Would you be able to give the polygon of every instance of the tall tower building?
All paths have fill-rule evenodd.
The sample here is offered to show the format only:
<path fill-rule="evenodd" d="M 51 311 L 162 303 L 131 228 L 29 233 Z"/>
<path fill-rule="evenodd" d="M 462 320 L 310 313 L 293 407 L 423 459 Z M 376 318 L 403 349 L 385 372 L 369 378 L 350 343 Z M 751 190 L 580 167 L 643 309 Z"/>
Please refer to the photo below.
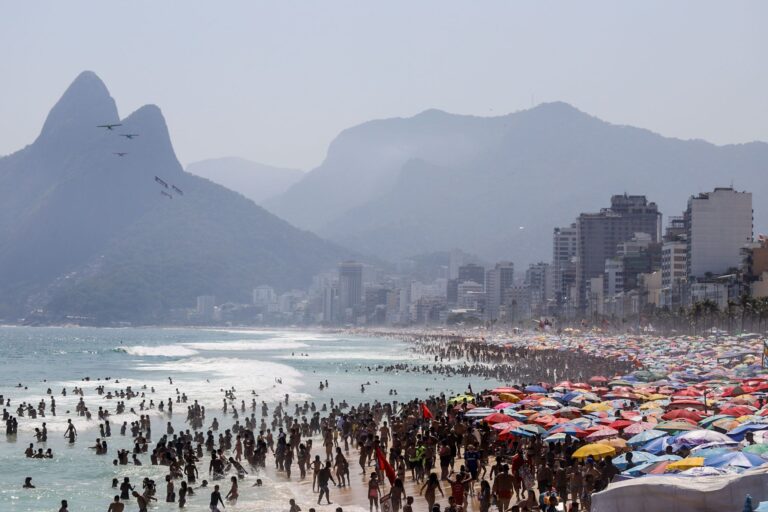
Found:
<path fill-rule="evenodd" d="M 557 304 L 562 304 L 567 300 L 570 293 L 570 288 L 574 283 L 576 279 L 576 263 L 578 244 L 578 235 L 576 222 L 566 227 L 554 228 L 553 241 L 552 278 L 554 299 Z"/>
<path fill-rule="evenodd" d="M 338 293 L 340 313 L 350 309 L 355 310 L 362 304 L 363 296 L 363 264 L 353 261 L 347 261 L 340 264 L 338 268 L 339 276 Z"/>
<path fill-rule="evenodd" d="M 603 209 L 598 213 L 582 213 L 577 220 L 578 243 L 577 276 L 579 307 L 583 310 L 586 306 L 586 294 L 590 279 L 602 276 L 605 271 L 605 261 L 617 256 L 617 248 L 620 243 L 632 239 L 636 233 L 647 233 L 655 243 L 660 241 L 660 231 L 661 215 L 655 203 L 647 201 L 646 196 L 631 196 L 625 195 L 612 195 L 610 208 Z"/>
<path fill-rule="evenodd" d="M 487 297 L 486 308 L 486 312 L 489 319 L 493 320 L 499 318 L 500 310 L 501 306 L 504 302 L 505 292 L 514 286 L 514 263 L 507 261 L 497 262 L 494 268 L 488 270 L 486 274 L 485 288 Z"/>
<path fill-rule="evenodd" d="M 730 188 L 717 188 L 712 192 L 690 197 L 684 217 L 687 234 L 687 272 L 689 281 L 705 278 L 708 274 L 719 275 L 726 273 L 729 269 L 739 267 L 742 258 L 741 249 L 752 241 L 753 227 L 752 193 L 747 192 L 738 192 Z"/>

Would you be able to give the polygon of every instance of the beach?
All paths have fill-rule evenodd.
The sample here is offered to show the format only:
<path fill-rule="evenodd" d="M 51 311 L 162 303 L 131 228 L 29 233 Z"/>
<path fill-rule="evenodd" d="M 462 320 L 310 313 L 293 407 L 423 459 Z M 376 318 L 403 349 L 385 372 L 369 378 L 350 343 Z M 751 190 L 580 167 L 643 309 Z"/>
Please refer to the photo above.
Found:
<path fill-rule="evenodd" d="M 428 510 L 426 499 L 418 494 L 430 473 L 462 480 L 467 511 L 496 510 L 505 504 L 502 472 L 516 485 L 508 506 L 537 508 L 545 497 L 554 510 L 588 509 L 594 495 L 604 508 L 621 489 L 621 480 L 641 484 L 649 474 L 688 479 L 734 477 L 763 467 L 768 446 L 765 372 L 753 352 L 764 342 L 756 336 L 672 337 L 539 332 L 321 331 L 222 329 L 113 329 L 0 327 L 7 365 L 0 379 L 0 393 L 6 402 L 6 438 L 0 445 L 0 507 L 16 511 L 55 510 L 64 498 L 72 510 L 104 510 L 117 493 L 111 482 L 127 478 L 141 489 L 142 480 L 153 481 L 157 490 L 151 510 L 176 510 L 178 502 L 165 502 L 165 479 L 177 459 L 194 460 L 200 474 L 184 509 L 207 511 L 210 488 L 197 488 L 208 473 L 211 454 L 225 460 L 234 455 L 235 437 L 246 445 L 239 499 L 226 510 L 289 510 L 291 498 L 303 510 L 368 510 L 370 473 L 378 472 L 382 495 L 391 492 L 387 464 L 402 478 L 405 495 L 415 497 L 413 510 Z M 300 444 L 325 461 L 325 443 L 332 438 L 332 474 L 337 477 L 335 447 L 345 447 L 351 486 L 330 489 L 332 505 L 316 505 L 311 472 L 302 480 L 295 459 L 291 477 L 278 469 L 287 448 L 280 448 L 280 430 L 298 458 Z M 458 492 L 452 482 L 441 480 L 436 503 L 449 510 L 448 496 Z M 118 463 L 118 450 L 134 450 L 145 436 L 147 450 Z M 224 497 L 237 470 L 230 466 L 218 481 Z M 70 419 L 78 432 L 74 444 L 65 437 Z M 52 450 L 53 458 L 34 458 L 38 449 Z M 182 475 L 170 478 L 176 492 L 185 480 Z M 483 479 L 488 481 L 487 501 L 480 501 Z M 25 477 L 32 477 L 35 489 L 21 489 Z M 97 439 L 108 444 L 103 454 L 94 447 Z M 44 423 L 47 434 L 43 441 L 35 437 Z M 194 419 L 203 407 L 206 415 L 197 425 Z M 361 449 L 367 454 L 363 468 L 359 463 Z M 451 462 L 447 471 L 440 467 L 443 460 Z"/>

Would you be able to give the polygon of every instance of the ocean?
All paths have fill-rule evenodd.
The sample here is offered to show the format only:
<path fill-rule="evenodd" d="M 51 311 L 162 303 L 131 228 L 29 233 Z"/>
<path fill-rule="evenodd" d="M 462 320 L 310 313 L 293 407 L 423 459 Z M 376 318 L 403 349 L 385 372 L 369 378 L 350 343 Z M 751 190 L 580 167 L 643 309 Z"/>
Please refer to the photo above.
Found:
<path fill-rule="evenodd" d="M 0 355 L 4 362 L 0 376 L 0 394 L 12 403 L 7 409 L 14 415 L 21 402 L 36 404 L 43 398 L 49 403 L 48 388 L 56 401 L 57 416 L 53 417 L 48 409 L 45 418 L 19 418 L 19 433 L 0 442 L 0 511 L 57 511 L 62 499 L 68 499 L 70 512 L 105 511 L 116 492 L 111 488 L 112 479 L 127 477 L 137 484 L 146 476 L 158 482 L 158 495 L 164 494 L 165 467 L 150 465 L 148 454 L 140 457 L 144 465 L 112 466 L 117 449 L 132 449 L 131 433 L 122 438 L 119 425 L 139 419 L 132 413 L 111 416 L 112 433 L 107 456 L 96 456 L 91 448 L 100 432 L 96 412 L 100 406 L 114 413 L 116 401 L 97 395 L 95 388 L 103 384 L 107 391 L 131 386 L 135 392 L 146 386 L 147 401 L 175 400 L 177 390 L 207 407 L 205 428 L 218 416 L 222 432 L 234 421 L 222 418 L 223 389 L 235 388 L 238 402 L 245 399 L 248 416 L 253 391 L 258 404 L 265 399 L 271 407 L 288 393 L 291 401 L 287 410 L 292 414 L 295 402 L 314 401 L 318 409 L 332 398 L 353 405 L 367 401 L 407 400 L 443 391 L 449 394 L 464 391 L 470 382 L 477 388 L 494 385 L 498 382 L 400 371 L 383 372 L 379 366 L 429 364 L 430 358 L 412 351 L 410 344 L 397 340 L 313 331 L 143 328 L 0 327 Z M 241 500 L 227 511 L 287 510 L 287 500 L 295 495 L 296 483 L 260 475 L 266 485 L 253 489 L 247 479 L 241 487 Z M 171 420 L 177 430 L 186 428 L 184 404 L 175 404 L 173 418 L 156 410 L 152 412 L 153 442 L 165 432 L 165 423 Z M 44 421 L 49 431 L 48 443 L 35 443 L 35 448 L 52 448 L 54 459 L 27 459 L 23 453 Z M 94 418 L 89 421 L 73 414 L 79 397 L 71 392 L 74 385 L 85 389 L 85 401 Z M 201 492 L 189 500 L 185 511 L 207 511 L 208 492 Z M 77 444 L 68 445 L 63 436 L 67 418 L 71 418 L 79 433 Z M 178 510 L 178 504 L 157 502 L 153 511 Z M 26 476 L 32 477 L 37 489 L 21 489 Z M 139 397 L 126 402 L 127 408 L 139 410 Z M 319 390 L 319 382 L 328 379 L 329 389 Z M 135 510 L 135 503 L 129 503 L 125 510 Z M 398 396 L 390 395 L 390 389 L 397 389 Z M 67 388 L 67 397 L 61 395 L 62 388 Z"/>

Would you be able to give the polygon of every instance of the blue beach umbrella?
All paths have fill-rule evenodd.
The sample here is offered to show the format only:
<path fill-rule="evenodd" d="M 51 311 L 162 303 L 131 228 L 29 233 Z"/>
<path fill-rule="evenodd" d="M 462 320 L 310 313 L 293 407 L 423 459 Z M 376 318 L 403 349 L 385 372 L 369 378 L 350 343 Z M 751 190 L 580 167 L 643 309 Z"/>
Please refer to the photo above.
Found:
<path fill-rule="evenodd" d="M 656 430 L 651 429 L 642 432 L 632 437 L 627 441 L 629 445 L 634 447 L 643 445 L 648 443 L 651 441 L 668 436 L 668 434 L 664 432 Z"/>
<path fill-rule="evenodd" d="M 724 468 L 731 467 L 748 469 L 758 467 L 764 465 L 768 461 L 757 455 L 751 453 L 738 451 L 715 455 L 705 458 L 704 465 L 718 468 Z"/>

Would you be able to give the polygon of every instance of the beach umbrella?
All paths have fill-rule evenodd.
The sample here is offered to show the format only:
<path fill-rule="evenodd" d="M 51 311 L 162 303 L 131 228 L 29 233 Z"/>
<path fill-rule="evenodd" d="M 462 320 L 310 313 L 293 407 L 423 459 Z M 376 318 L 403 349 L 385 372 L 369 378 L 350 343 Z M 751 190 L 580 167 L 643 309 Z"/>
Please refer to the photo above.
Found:
<path fill-rule="evenodd" d="M 671 421 L 665 421 L 658 424 L 653 429 L 664 431 L 671 432 L 678 432 L 695 430 L 697 427 L 690 423 L 683 420 L 675 420 Z"/>
<path fill-rule="evenodd" d="M 502 431 L 506 429 L 513 429 L 523 424 L 521 422 L 514 420 L 509 420 L 511 421 L 500 423 L 491 424 L 491 428 L 498 431 Z"/>
<path fill-rule="evenodd" d="M 705 461 L 704 457 L 687 457 L 687 458 L 677 461 L 670 462 L 666 469 L 668 471 L 676 470 L 683 471 L 694 467 L 698 467 L 703 466 Z"/>
<path fill-rule="evenodd" d="M 744 438 L 748 432 L 752 432 L 764 430 L 768 429 L 768 423 L 744 423 L 737 426 L 727 431 L 727 436 L 736 441 L 740 441 L 744 439 Z"/>
<path fill-rule="evenodd" d="M 586 436 L 586 439 L 590 441 L 596 441 L 601 439 L 605 439 L 618 436 L 619 432 L 613 428 L 607 427 L 606 428 L 602 428 Z"/>
<path fill-rule="evenodd" d="M 718 455 L 726 453 L 733 452 L 735 447 L 711 447 L 700 449 L 702 447 L 696 447 L 690 451 L 692 456 L 703 457 L 707 458 L 714 455 Z"/>
<path fill-rule="evenodd" d="M 529 393 L 546 393 L 547 391 L 545 388 L 539 385 L 529 385 L 524 388 L 525 391 Z"/>
<path fill-rule="evenodd" d="M 531 433 L 535 435 L 546 435 L 547 431 L 539 425 L 531 424 L 526 424 L 517 428 L 520 430 L 526 431 Z"/>
<path fill-rule="evenodd" d="M 646 444 L 653 440 L 665 437 L 668 437 L 668 433 L 660 431 L 651 429 L 652 430 L 647 430 L 635 435 L 628 440 L 628 444 L 631 446 L 638 446 Z"/>
<path fill-rule="evenodd" d="M 520 397 L 516 394 L 510 393 L 499 393 L 498 397 L 502 400 L 504 400 L 509 403 L 516 403 L 520 401 Z"/>
<path fill-rule="evenodd" d="M 572 457 L 576 459 L 584 459 L 591 456 L 596 459 L 600 459 L 607 456 L 613 456 L 616 452 L 615 448 L 602 444 L 593 443 L 584 446 L 580 448 L 573 453 Z"/>
<path fill-rule="evenodd" d="M 699 429 L 682 433 L 677 435 L 673 446 L 677 448 L 685 446 L 691 447 L 711 443 L 730 443 L 732 442 L 731 438 L 724 434 L 711 430 Z"/>
<path fill-rule="evenodd" d="M 718 468 L 734 467 L 747 469 L 757 467 L 764 465 L 767 461 L 758 455 L 746 452 L 733 451 L 725 453 L 713 455 L 705 459 L 705 465 Z"/>
<path fill-rule="evenodd" d="M 465 413 L 465 417 L 470 418 L 482 418 L 496 413 L 495 409 L 481 407 L 477 407 Z"/>
<path fill-rule="evenodd" d="M 566 424 L 556 425 L 550 428 L 547 432 L 549 435 L 561 433 L 570 435 L 574 437 L 583 437 L 587 435 L 587 432 L 578 426 L 570 423 Z"/>
<path fill-rule="evenodd" d="M 664 460 L 646 464 L 640 471 L 640 473 L 650 475 L 656 475 L 663 474 L 667 471 L 667 467 L 674 461 Z"/>
<path fill-rule="evenodd" d="M 652 429 L 656 424 L 644 421 L 639 422 L 633 422 L 622 430 L 623 434 L 628 435 L 636 435 L 642 432 Z"/>
<path fill-rule="evenodd" d="M 557 433 L 550 435 L 545 438 L 544 441 L 552 443 L 555 442 L 562 442 L 566 440 L 567 434 L 563 433 Z"/>
<path fill-rule="evenodd" d="M 659 454 L 665 452 L 666 448 L 674 442 L 675 436 L 669 436 L 665 437 L 659 437 L 652 440 L 642 446 L 642 450 L 651 453 L 655 454 Z"/>
<path fill-rule="evenodd" d="M 490 393 L 499 394 L 505 393 L 518 395 L 519 394 L 523 394 L 523 392 L 518 389 L 514 387 L 499 387 L 492 389 Z"/>
<path fill-rule="evenodd" d="M 677 409 L 668 412 L 662 415 L 662 419 L 666 420 L 687 419 L 695 422 L 699 422 L 705 416 L 699 412 L 686 409 Z"/>
<path fill-rule="evenodd" d="M 664 453 L 664 454 L 657 455 L 657 461 L 675 461 L 682 460 L 683 457 L 677 455 Z"/>
<path fill-rule="evenodd" d="M 634 422 L 624 419 L 619 419 L 612 422 L 608 425 L 609 427 L 618 431 L 623 430 L 627 427 L 634 424 Z"/>
<path fill-rule="evenodd" d="M 581 410 L 575 407 L 567 406 L 556 410 L 553 414 L 560 417 L 573 419 L 581 416 Z"/>
<path fill-rule="evenodd" d="M 464 402 L 464 401 L 469 402 L 473 402 L 475 401 L 475 397 L 471 395 L 461 394 L 463 395 L 458 395 L 449 399 L 447 404 L 460 404 Z"/>
<path fill-rule="evenodd" d="M 582 408 L 582 411 L 587 412 L 604 412 L 612 410 L 614 408 L 610 404 L 603 402 L 599 402 L 597 403 L 592 403 L 587 405 Z"/>
<path fill-rule="evenodd" d="M 510 403 L 511 402 L 501 402 L 492 407 L 494 408 L 492 409 L 498 410 L 502 410 L 514 404 Z"/>
<path fill-rule="evenodd" d="M 482 421 L 490 424 L 501 423 L 506 423 L 512 421 L 514 418 L 505 414 L 497 412 L 488 415 L 484 417 Z"/>
<path fill-rule="evenodd" d="M 706 428 L 716 421 L 723 419 L 735 419 L 734 417 L 721 414 L 706 417 L 699 421 L 699 427 Z"/>
<path fill-rule="evenodd" d="M 613 437 L 615 438 L 603 439 L 596 441 L 599 444 L 605 444 L 614 448 L 617 450 L 617 454 L 622 452 L 627 451 L 628 447 L 627 445 L 627 441 L 621 438 Z"/>
<path fill-rule="evenodd" d="M 737 419 L 728 417 L 716 421 L 711 424 L 711 427 L 720 431 L 725 432 L 731 431 L 741 425 L 741 424 Z"/>
<path fill-rule="evenodd" d="M 598 384 L 607 383 L 608 381 L 607 377 L 601 376 L 592 376 L 588 381 L 589 383 L 594 384 Z"/>
<path fill-rule="evenodd" d="M 768 444 L 760 444 L 748 445 L 741 450 L 746 453 L 750 453 L 762 456 L 768 455 Z"/>
<path fill-rule="evenodd" d="M 758 409 L 751 407 L 742 405 L 740 406 L 737 405 L 720 410 L 720 414 L 724 414 L 736 417 L 743 416 L 751 415 Z"/>
<path fill-rule="evenodd" d="M 657 462 L 658 458 L 654 455 L 646 452 L 638 451 L 632 451 L 632 462 L 636 465 L 638 465 L 650 462 Z M 624 471 L 628 463 L 627 457 L 627 453 L 614 457 L 612 462 L 619 470 Z"/>

